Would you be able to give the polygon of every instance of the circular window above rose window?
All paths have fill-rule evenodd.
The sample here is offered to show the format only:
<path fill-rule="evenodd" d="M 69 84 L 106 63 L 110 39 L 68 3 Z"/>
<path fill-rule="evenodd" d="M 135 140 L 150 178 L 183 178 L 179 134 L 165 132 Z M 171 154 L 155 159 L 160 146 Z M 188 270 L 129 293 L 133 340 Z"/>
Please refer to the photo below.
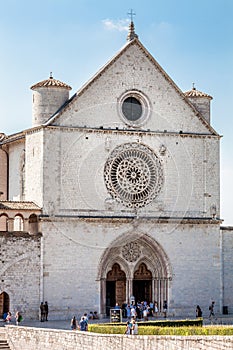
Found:
<path fill-rule="evenodd" d="M 152 202 L 160 192 L 164 181 L 163 168 L 160 160 L 154 152 L 148 147 L 142 144 L 134 143 L 127 143 L 118 146 L 112 151 L 107 160 L 104 170 L 104 178 L 107 189 L 111 196 L 119 202 L 120 202 L 125 206 L 131 208 L 141 208 Z"/>
<path fill-rule="evenodd" d="M 119 99 L 118 104 L 118 112 L 121 118 L 124 122 L 125 123 L 132 127 L 137 127 L 143 125 L 147 120 L 150 115 L 150 106 L 148 98 L 142 93 L 136 90 L 131 90 L 133 91 L 128 91 L 122 95 Z"/>

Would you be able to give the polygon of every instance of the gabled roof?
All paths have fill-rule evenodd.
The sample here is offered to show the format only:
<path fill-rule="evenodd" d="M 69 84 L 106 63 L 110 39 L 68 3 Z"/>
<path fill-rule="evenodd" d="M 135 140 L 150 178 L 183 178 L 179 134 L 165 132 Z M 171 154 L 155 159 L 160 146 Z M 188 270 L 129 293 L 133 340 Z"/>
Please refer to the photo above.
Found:
<path fill-rule="evenodd" d="M 19 201 L 0 201 L 0 210 L 37 210 L 37 211 L 42 209 L 34 203 L 35 202 Z"/>
<path fill-rule="evenodd" d="M 130 46 L 137 45 L 144 53 L 147 57 L 155 66 L 161 73 L 164 77 L 173 87 L 181 97 L 190 107 L 201 122 L 211 133 L 211 134 L 219 136 L 218 134 L 210 125 L 204 118 L 201 114 L 193 105 L 185 95 L 163 69 L 149 52 L 142 44 L 136 36 L 134 39 L 126 43 L 120 51 L 109 61 L 85 84 L 81 88 L 81 89 L 76 92 L 54 115 L 49 118 L 47 122 L 42 125 L 46 125 L 44 126 L 50 125 L 71 105 L 106 71 L 119 57 L 125 53 Z"/>

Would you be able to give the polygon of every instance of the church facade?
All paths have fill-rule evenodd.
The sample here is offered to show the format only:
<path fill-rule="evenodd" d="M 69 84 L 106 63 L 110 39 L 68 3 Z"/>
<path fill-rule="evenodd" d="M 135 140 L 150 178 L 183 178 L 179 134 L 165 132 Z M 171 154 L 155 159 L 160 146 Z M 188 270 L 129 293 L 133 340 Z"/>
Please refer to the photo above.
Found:
<path fill-rule="evenodd" d="M 50 317 L 54 319 L 64 319 L 83 312 L 95 311 L 105 316 L 114 305 L 133 301 L 157 301 L 160 311 L 165 300 L 168 304 L 168 315 L 181 316 L 195 316 L 195 308 L 198 303 L 207 314 L 210 300 L 215 300 L 216 310 L 220 313 L 228 307 L 229 312 L 233 311 L 232 280 L 233 259 L 232 254 L 233 241 L 231 228 L 221 227 L 220 208 L 220 136 L 211 126 L 210 105 L 212 97 L 194 88 L 183 93 L 142 44 L 135 33 L 134 26 L 131 21 L 126 45 L 78 91 L 70 98 L 70 86 L 51 77 L 32 86 L 33 102 L 32 128 L 12 135 L 1 134 L 0 147 L 0 221 L 1 263 L 0 312 L 19 310 L 28 318 L 37 318 L 40 301 L 48 301 L 50 308 Z"/>

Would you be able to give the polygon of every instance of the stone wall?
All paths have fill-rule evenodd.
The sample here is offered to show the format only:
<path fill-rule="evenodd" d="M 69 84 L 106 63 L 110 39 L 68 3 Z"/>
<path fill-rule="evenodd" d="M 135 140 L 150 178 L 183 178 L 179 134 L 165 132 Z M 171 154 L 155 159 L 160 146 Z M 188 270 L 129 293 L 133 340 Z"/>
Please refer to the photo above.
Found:
<path fill-rule="evenodd" d="M 6 200 L 7 198 L 7 162 L 8 164 L 7 154 L 4 150 L 0 149 L 0 165 L 1 163 L 0 172 L 0 199 L 2 200 Z"/>
<path fill-rule="evenodd" d="M 1 283 L 0 288 L 0 292 L 6 292 L 9 296 L 10 306 L 10 310 L 14 315 L 17 310 L 21 312 L 25 318 L 37 319 L 39 314 L 40 294 L 40 266 L 41 262 L 40 258 L 41 250 L 41 235 L 33 236 L 23 232 L 18 232 L 12 233 L 0 232 L 0 277 Z"/>
<path fill-rule="evenodd" d="M 222 241 L 222 254 L 223 278 L 222 282 L 224 287 L 223 292 L 223 306 L 227 306 L 228 310 L 229 313 L 233 313 L 233 296 L 232 292 L 233 288 L 232 269 L 233 263 L 233 227 L 221 227 Z"/>
<path fill-rule="evenodd" d="M 72 349 L 101 350 L 105 349 L 112 350 L 126 350 L 130 349 L 155 350 L 176 350 L 187 349 L 191 350 L 195 349 L 202 350 L 223 350 L 233 348 L 233 336 L 189 336 L 185 337 L 177 336 L 139 336 L 117 335 L 106 335 L 90 333 L 68 331 L 62 330 L 43 329 L 24 327 L 9 326 L 5 327 L 7 340 L 13 350 L 23 350 L 42 350 L 40 349 L 48 350 L 74 350 Z"/>
<path fill-rule="evenodd" d="M 26 153 L 25 164 L 25 200 L 32 201 L 42 208 L 43 205 L 43 188 L 44 184 L 43 173 L 43 154 L 44 150 L 43 141 L 43 130 L 40 130 L 37 132 L 28 133 L 26 137 L 25 144 Z"/>
<path fill-rule="evenodd" d="M 20 140 L 20 141 L 14 143 L 10 145 L 9 146 L 8 155 L 9 163 L 9 167 L 8 169 L 9 173 L 8 184 L 9 188 L 8 199 L 11 200 L 22 200 L 22 174 L 24 159 L 24 141 Z"/>

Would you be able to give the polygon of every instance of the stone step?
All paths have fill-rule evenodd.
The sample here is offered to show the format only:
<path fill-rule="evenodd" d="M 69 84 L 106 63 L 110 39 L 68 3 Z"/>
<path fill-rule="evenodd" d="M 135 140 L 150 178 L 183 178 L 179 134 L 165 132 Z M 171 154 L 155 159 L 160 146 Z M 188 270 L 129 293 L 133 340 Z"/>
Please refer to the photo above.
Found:
<path fill-rule="evenodd" d="M 0 342 L 0 350 L 10 350 L 10 348 L 8 344 L 7 340 L 5 340 L 1 339 Z"/>

